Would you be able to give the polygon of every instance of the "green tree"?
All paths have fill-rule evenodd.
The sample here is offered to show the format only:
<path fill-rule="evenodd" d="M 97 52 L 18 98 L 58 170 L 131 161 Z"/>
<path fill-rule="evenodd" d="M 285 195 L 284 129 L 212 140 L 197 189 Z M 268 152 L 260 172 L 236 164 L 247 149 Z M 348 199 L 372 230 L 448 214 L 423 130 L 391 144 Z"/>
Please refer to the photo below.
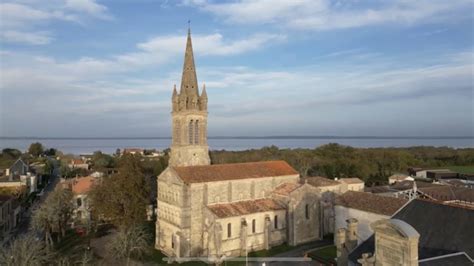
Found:
<path fill-rule="evenodd" d="M 95 153 L 94 151 L 92 158 L 91 157 L 92 165 L 92 169 L 95 170 L 102 171 L 108 168 L 112 168 L 115 167 L 115 162 L 114 157 L 111 156 L 107 154 L 105 154 L 100 151 L 96 151 Z"/>
<path fill-rule="evenodd" d="M 0 265 L 13 266 L 31 266 L 44 265 L 48 264 L 53 257 L 53 255 L 44 243 L 43 241 L 36 239 L 32 233 L 27 233 L 17 238 L 7 247 L 2 247 L 0 250 Z"/>
<path fill-rule="evenodd" d="M 43 154 L 44 150 L 43 145 L 41 143 L 37 142 L 36 143 L 32 143 L 29 147 L 28 152 L 29 154 L 35 157 L 37 157 Z"/>
<path fill-rule="evenodd" d="M 114 258 L 122 259 L 126 259 L 126 265 L 130 265 L 130 259 L 133 258 L 139 259 L 141 258 L 150 251 L 149 245 L 148 243 L 150 239 L 149 235 L 143 227 L 135 226 L 131 226 L 133 227 L 123 229 L 118 232 L 114 238 L 112 238 L 108 246 L 108 251 L 110 255 Z"/>
<path fill-rule="evenodd" d="M 146 220 L 146 208 L 149 203 L 150 187 L 148 180 L 145 176 L 143 168 L 140 161 L 140 156 L 128 154 L 121 157 L 119 162 L 118 173 L 108 177 L 104 177 L 101 183 L 93 188 L 90 193 L 92 213 L 96 219 L 102 219 L 111 221 L 115 225 L 121 227 L 127 227 L 141 223 Z"/>
<path fill-rule="evenodd" d="M 20 151 L 16 149 L 6 148 L 2 150 L 2 157 L 4 157 L 6 159 L 10 159 L 12 160 L 17 159 L 22 155 L 21 151 Z"/>

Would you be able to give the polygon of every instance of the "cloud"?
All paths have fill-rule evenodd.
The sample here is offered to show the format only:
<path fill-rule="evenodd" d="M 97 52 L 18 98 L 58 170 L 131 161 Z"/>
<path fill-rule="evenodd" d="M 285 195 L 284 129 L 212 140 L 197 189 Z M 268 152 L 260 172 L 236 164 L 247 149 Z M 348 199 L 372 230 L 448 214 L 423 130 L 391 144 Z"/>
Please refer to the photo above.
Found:
<path fill-rule="evenodd" d="M 9 1 L 4 3 L 0 3 L 0 23 L 2 27 L 1 41 L 27 44 L 34 45 L 42 45 L 50 43 L 53 39 L 52 36 L 53 32 L 48 27 L 48 23 L 56 21 L 79 23 L 81 24 L 91 17 L 99 19 L 111 19 L 112 17 L 107 11 L 106 7 L 95 2 L 95 0 L 62 0 L 40 1 L 33 0 L 31 1 Z"/>
<path fill-rule="evenodd" d="M 196 54 L 201 55 L 234 55 L 256 50 L 269 43 L 274 42 L 282 41 L 286 39 L 286 36 L 273 34 L 256 34 L 244 39 L 229 41 L 225 41 L 222 35 L 218 33 L 207 35 L 192 35 L 193 43 L 193 48 Z M 154 53 L 159 52 L 177 54 L 183 52 L 182 47 L 184 39 L 183 36 L 164 36 L 154 38 L 146 42 L 138 44 L 138 48 L 139 48 L 145 51 Z"/>
<path fill-rule="evenodd" d="M 94 0 L 66 0 L 65 7 L 67 9 L 75 11 L 82 12 L 89 14 L 98 18 L 106 19 L 110 19 L 111 17 L 107 12 L 107 8 L 104 6 L 99 4 Z"/>
<path fill-rule="evenodd" d="M 291 1 L 269 0 L 240 0 L 222 3 L 215 3 L 208 1 L 183 1 L 187 5 L 196 6 L 202 10 L 213 14 L 230 23 L 245 24 L 266 24 L 271 23 L 285 26 L 290 28 L 302 30 L 326 30 L 352 28 L 389 23 L 394 24 L 406 24 L 423 23 L 443 19 L 444 14 L 455 11 L 467 12 L 472 6 L 472 1 L 464 0 L 445 1 L 441 0 L 421 0 L 417 1 L 407 0 L 385 1 L 378 2 L 370 8 L 363 4 L 350 1 L 308 0 Z M 466 12 L 466 16 L 471 15 Z"/>
<path fill-rule="evenodd" d="M 51 37 L 49 32 L 30 32 L 12 31 L 9 30 L 5 31 L 0 31 L 0 39 L 1 39 L 6 42 L 17 43 L 21 43 L 35 45 L 42 45 L 50 43 L 52 41 L 52 37 Z"/>

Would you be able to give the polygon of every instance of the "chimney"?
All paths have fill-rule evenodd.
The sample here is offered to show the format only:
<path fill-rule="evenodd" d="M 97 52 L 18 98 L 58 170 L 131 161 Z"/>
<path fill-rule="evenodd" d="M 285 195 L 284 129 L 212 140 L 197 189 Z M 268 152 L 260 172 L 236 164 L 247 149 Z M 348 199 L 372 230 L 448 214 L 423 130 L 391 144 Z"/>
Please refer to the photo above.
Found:
<path fill-rule="evenodd" d="M 347 240 L 352 241 L 357 241 L 357 232 L 358 220 L 354 218 L 349 218 L 351 219 L 346 220 L 347 224 Z"/>
<path fill-rule="evenodd" d="M 339 258 L 343 253 L 344 245 L 346 241 L 346 229 L 344 228 L 339 228 L 336 233 L 335 242 L 337 250 L 337 257 Z"/>
<path fill-rule="evenodd" d="M 347 233 L 346 240 L 346 246 L 349 252 L 353 250 L 357 245 L 358 244 L 357 235 L 358 220 L 354 218 L 351 218 L 346 220 L 347 224 L 347 228 L 346 235 Z"/>

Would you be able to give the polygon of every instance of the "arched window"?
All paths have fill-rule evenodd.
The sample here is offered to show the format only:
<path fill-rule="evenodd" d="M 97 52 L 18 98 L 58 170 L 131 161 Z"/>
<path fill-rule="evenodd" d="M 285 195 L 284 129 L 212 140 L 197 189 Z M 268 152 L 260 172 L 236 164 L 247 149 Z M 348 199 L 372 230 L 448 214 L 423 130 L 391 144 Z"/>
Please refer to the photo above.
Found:
<path fill-rule="evenodd" d="M 193 126 L 193 121 L 192 119 L 189 123 L 188 128 L 188 136 L 189 144 L 193 144 L 193 130 L 194 124 Z"/>
<path fill-rule="evenodd" d="M 195 121 L 194 134 L 194 144 L 197 144 L 198 146 L 199 142 L 199 120 L 197 120 Z"/>
<path fill-rule="evenodd" d="M 307 203 L 305 206 L 305 215 L 306 219 L 309 219 L 309 206 Z"/>
<path fill-rule="evenodd" d="M 254 218 L 252 221 L 252 233 L 255 233 L 256 231 L 256 221 Z"/>
<path fill-rule="evenodd" d="M 227 226 L 227 236 L 229 239 L 232 235 L 231 230 L 231 223 L 228 223 Z"/>
<path fill-rule="evenodd" d="M 274 220 L 274 228 L 277 229 L 278 229 L 278 215 L 275 215 Z"/>

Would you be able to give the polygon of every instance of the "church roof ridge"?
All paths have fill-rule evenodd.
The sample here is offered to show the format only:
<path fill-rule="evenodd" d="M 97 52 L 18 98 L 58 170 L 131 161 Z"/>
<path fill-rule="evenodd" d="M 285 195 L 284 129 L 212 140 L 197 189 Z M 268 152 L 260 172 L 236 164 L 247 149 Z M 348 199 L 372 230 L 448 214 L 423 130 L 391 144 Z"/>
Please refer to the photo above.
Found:
<path fill-rule="evenodd" d="M 209 165 L 181 166 L 174 166 L 173 168 L 185 183 L 199 183 L 219 181 L 242 179 L 273 177 L 293 175 L 297 175 L 300 174 L 285 161 L 281 160 L 275 161 L 246 162 L 240 163 L 217 164 Z"/>

